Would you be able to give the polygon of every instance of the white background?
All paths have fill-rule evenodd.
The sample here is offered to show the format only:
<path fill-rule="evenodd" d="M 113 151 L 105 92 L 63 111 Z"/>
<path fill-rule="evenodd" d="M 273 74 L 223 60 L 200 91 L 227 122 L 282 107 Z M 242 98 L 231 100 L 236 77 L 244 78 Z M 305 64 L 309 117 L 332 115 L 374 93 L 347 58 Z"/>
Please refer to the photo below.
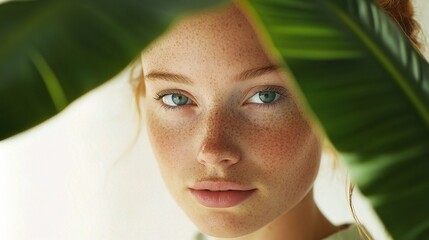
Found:
<path fill-rule="evenodd" d="M 124 73 L 71 104 L 65 111 L 43 124 L 19 136 L 0 142 L 0 239 L 80 239 L 137 239 L 158 240 L 167 239 L 186 240 L 191 239 L 196 230 L 171 199 L 164 187 L 146 137 L 144 126 L 138 141 L 134 143 L 138 125 L 138 119 L 130 86 L 127 80 L 128 72 Z M 330 219 L 336 223 L 352 220 L 346 196 L 345 175 L 342 171 L 335 170 L 328 158 L 325 158 L 316 185 L 316 198 L 322 209 Z M 356 193 L 355 206 L 358 215 L 376 239 L 386 239 L 377 220 L 365 201 Z M 429 29 L 429 2 L 420 0 L 416 2 L 417 16 L 424 29 Z"/>

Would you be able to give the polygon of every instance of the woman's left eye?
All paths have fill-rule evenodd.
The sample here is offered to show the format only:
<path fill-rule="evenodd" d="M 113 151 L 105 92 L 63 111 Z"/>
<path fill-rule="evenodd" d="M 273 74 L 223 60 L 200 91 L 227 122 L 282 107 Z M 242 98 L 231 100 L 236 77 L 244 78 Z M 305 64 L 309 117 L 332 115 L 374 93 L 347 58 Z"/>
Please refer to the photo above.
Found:
<path fill-rule="evenodd" d="M 254 103 L 265 104 L 272 103 L 276 101 L 280 98 L 281 94 L 275 91 L 259 91 L 248 100 L 249 103 Z"/>

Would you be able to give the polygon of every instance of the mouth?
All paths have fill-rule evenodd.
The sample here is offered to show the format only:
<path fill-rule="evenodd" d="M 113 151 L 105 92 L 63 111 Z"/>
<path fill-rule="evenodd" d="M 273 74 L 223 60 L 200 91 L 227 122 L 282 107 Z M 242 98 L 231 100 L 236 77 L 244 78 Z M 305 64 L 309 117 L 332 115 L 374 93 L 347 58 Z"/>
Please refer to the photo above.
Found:
<path fill-rule="evenodd" d="M 232 182 L 216 181 L 203 181 L 195 184 L 191 187 L 189 189 L 191 193 L 197 201 L 202 205 L 206 207 L 213 208 L 227 208 L 232 207 L 238 205 L 244 201 L 252 195 L 256 190 L 256 188 L 251 187 Z"/>

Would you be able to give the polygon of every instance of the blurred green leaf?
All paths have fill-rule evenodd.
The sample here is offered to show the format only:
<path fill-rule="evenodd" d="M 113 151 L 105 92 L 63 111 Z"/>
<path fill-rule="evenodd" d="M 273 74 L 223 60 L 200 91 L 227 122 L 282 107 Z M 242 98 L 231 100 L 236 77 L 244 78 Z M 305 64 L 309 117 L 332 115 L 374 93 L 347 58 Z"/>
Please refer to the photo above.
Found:
<path fill-rule="evenodd" d="M 408 240 L 429 239 L 429 152 L 429 65 L 413 48 L 402 32 L 384 12 L 370 0 L 248 0 L 245 6 L 259 22 L 261 29 L 284 65 L 286 69 L 290 68 L 311 109 L 316 115 L 330 139 L 342 155 L 349 169 L 352 178 L 362 192 L 368 199 L 394 239 Z"/>
<path fill-rule="evenodd" d="M 32 127 L 57 113 L 71 101 L 111 78 L 129 64 L 142 50 L 147 45 L 164 31 L 173 19 L 189 11 L 218 5 L 220 1 L 212 0 L 159 0 L 155 1 L 139 0 L 116 1 L 112 0 L 97 1 L 93 0 L 37 0 L 33 1 L 13 1 L 0 4 L 0 140 Z"/>

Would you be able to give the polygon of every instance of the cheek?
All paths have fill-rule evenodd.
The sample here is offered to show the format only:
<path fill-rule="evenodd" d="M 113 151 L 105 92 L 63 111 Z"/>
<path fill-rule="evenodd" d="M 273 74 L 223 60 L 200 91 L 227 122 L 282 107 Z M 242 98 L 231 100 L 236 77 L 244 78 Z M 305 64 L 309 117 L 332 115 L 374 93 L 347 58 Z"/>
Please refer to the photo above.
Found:
<path fill-rule="evenodd" d="M 190 126 L 173 124 L 175 122 L 165 118 L 169 116 L 161 116 L 154 111 L 147 111 L 147 131 L 153 150 L 163 175 L 172 175 L 176 172 L 172 171 L 177 168 L 184 165 L 177 156 L 190 158 L 190 157 L 188 152 L 192 143 L 192 138 L 189 133 L 193 127 Z M 160 108 L 158 111 L 162 111 Z"/>
<path fill-rule="evenodd" d="M 319 138 L 315 133 L 313 128 L 300 112 L 295 109 L 277 116 L 273 116 L 262 124 L 254 128 L 254 132 L 247 137 L 247 150 L 249 158 L 253 155 L 253 161 L 257 163 L 259 167 L 261 176 L 271 187 L 288 196 L 298 195 L 309 190 L 315 180 L 319 167 L 321 152 L 321 142 Z"/>

